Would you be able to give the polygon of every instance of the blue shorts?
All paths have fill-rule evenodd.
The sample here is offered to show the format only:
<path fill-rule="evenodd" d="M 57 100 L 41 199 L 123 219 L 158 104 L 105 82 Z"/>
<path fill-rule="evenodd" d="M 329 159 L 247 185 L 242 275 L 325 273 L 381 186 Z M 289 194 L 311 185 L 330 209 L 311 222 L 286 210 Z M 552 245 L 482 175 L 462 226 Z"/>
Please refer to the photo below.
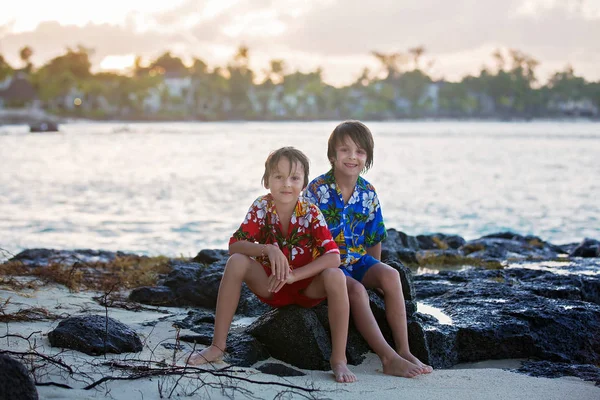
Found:
<path fill-rule="evenodd" d="M 382 262 L 367 254 L 362 256 L 356 262 L 347 266 L 339 266 L 346 276 L 349 276 L 360 282 L 361 282 L 365 274 L 373 265 Z"/>

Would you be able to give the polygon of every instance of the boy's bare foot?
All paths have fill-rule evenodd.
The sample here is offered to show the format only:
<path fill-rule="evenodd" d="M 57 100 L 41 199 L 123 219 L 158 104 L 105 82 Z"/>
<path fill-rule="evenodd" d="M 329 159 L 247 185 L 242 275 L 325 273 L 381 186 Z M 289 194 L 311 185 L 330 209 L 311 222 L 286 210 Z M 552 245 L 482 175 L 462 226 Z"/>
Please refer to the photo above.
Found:
<path fill-rule="evenodd" d="M 357 381 L 357 377 L 348 368 L 346 362 L 340 362 L 336 363 L 331 363 L 332 370 L 336 381 L 340 383 L 351 383 Z"/>
<path fill-rule="evenodd" d="M 422 362 L 417 358 L 409 352 L 405 354 L 399 353 L 400 356 L 416 365 L 420 368 L 421 368 L 421 373 L 425 374 L 429 374 L 433 371 L 432 367 Z"/>
<path fill-rule="evenodd" d="M 421 367 L 405 359 L 398 355 L 398 356 L 388 360 L 382 360 L 383 370 L 384 374 L 408 378 L 412 378 L 417 376 L 421 374 Z"/>
<path fill-rule="evenodd" d="M 212 345 L 199 352 L 196 351 L 191 354 L 187 361 L 188 365 L 199 365 L 207 363 L 216 362 L 221 361 L 224 353 L 219 347 Z"/>

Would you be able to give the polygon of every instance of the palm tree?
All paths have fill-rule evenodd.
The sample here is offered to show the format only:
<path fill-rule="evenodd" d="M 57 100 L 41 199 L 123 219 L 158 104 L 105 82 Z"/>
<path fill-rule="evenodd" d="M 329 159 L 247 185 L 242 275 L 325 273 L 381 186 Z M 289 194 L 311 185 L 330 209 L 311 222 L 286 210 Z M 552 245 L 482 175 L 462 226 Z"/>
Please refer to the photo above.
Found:
<path fill-rule="evenodd" d="M 407 55 L 403 53 L 398 52 L 392 53 L 384 53 L 376 51 L 372 51 L 371 54 L 377 58 L 380 62 L 387 73 L 386 78 L 389 79 L 394 79 L 400 76 L 400 74 L 402 71 L 403 67 L 407 60 Z"/>
<path fill-rule="evenodd" d="M 415 69 L 419 69 L 419 62 L 420 58 L 425 52 L 425 47 L 422 45 L 413 48 L 411 48 L 407 51 L 413 56 L 414 68 Z"/>
<path fill-rule="evenodd" d="M 19 55 L 20 55 L 21 60 L 24 62 L 25 66 L 25 70 L 28 74 L 31 70 L 32 64 L 31 65 L 30 59 L 33 55 L 33 51 L 31 47 L 29 46 L 24 46 L 20 51 Z"/>

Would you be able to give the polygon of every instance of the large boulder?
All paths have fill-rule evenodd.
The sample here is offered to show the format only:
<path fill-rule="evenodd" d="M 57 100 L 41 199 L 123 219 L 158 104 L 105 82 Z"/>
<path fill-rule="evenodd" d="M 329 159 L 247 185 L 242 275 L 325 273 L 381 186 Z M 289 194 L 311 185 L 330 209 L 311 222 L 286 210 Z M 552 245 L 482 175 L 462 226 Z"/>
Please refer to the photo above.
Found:
<path fill-rule="evenodd" d="M 600 257 L 600 242 L 594 239 L 586 238 L 569 253 L 570 257 L 584 257 L 589 258 L 596 257 Z"/>
<path fill-rule="evenodd" d="M 331 346 L 330 335 L 320 322 L 314 310 L 292 305 L 272 310 L 258 318 L 246 331 L 253 336 L 266 347 L 268 351 L 273 357 L 303 369 L 330 370 L 329 360 L 331 355 Z"/>
<path fill-rule="evenodd" d="M 177 305 L 185 305 L 201 307 L 208 309 L 215 310 L 218 292 L 226 261 L 221 261 L 215 262 L 209 265 L 175 260 L 171 260 L 172 271 L 166 277 L 162 283 L 162 285 L 170 289 L 176 299 Z M 269 310 L 269 306 L 261 302 L 244 284 L 242 287 L 242 291 L 237 311 L 238 314 L 250 316 L 258 316 Z"/>
<path fill-rule="evenodd" d="M 35 384 L 26 367 L 20 362 L 7 355 L 0 352 L 0 400 L 38 400 L 38 395 Z"/>
<path fill-rule="evenodd" d="M 137 352 L 141 351 L 143 347 L 140 339 L 137 333 L 124 324 L 109 317 L 108 320 L 105 316 L 99 315 L 83 315 L 68 318 L 60 322 L 56 328 L 48 333 L 48 337 L 52 346 L 56 347 L 67 348 L 80 351 L 89 355 L 99 355 L 107 353 L 114 353 L 118 354 L 128 352 Z"/>

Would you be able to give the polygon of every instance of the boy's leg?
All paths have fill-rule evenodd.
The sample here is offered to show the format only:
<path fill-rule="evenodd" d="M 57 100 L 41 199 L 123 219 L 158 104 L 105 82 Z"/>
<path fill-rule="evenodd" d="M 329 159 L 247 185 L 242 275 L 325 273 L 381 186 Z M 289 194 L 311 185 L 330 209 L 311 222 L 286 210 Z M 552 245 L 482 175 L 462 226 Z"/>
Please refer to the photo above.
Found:
<path fill-rule="evenodd" d="M 188 360 L 189 364 L 196 365 L 219 360 L 223 355 L 226 345 L 226 341 L 228 333 L 233 317 L 238 306 L 241 290 L 242 282 L 246 282 L 249 288 L 255 293 L 264 298 L 269 298 L 271 295 L 268 290 L 268 278 L 262 266 L 255 260 L 247 256 L 240 254 L 234 254 L 228 259 L 219 288 L 215 315 L 214 334 L 212 344 L 198 353 L 192 354 Z"/>
<path fill-rule="evenodd" d="M 386 311 L 386 317 L 392 331 L 394 341 L 397 347 L 397 353 L 404 358 L 420 367 L 423 373 L 428 373 L 432 371 L 431 367 L 423 363 L 414 356 L 410 351 L 407 328 L 407 319 L 404 299 L 400 277 L 398 271 L 386 264 L 382 263 L 377 263 L 368 269 L 362 280 L 362 284 L 366 287 L 372 289 L 380 289 L 383 291 Z"/>
<path fill-rule="evenodd" d="M 382 362 L 383 370 L 385 374 L 410 378 L 419 375 L 421 372 L 419 367 L 403 358 L 387 343 L 379 327 L 370 307 L 368 294 L 364 285 L 348 275 L 347 278 L 347 287 L 350 304 L 350 308 L 355 326 L 374 352 L 378 355 Z"/>
<path fill-rule="evenodd" d="M 328 317 L 331 330 L 332 352 L 330 363 L 337 382 L 348 383 L 356 381 L 356 376 L 347 368 L 346 347 L 348 334 L 349 316 L 349 306 L 348 295 L 345 283 L 345 276 L 341 270 L 337 268 L 328 268 L 315 277 L 308 287 L 303 292 L 304 295 L 311 298 L 320 298 L 327 297 L 328 301 Z"/>

